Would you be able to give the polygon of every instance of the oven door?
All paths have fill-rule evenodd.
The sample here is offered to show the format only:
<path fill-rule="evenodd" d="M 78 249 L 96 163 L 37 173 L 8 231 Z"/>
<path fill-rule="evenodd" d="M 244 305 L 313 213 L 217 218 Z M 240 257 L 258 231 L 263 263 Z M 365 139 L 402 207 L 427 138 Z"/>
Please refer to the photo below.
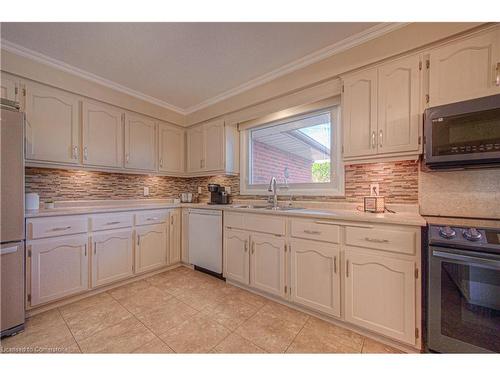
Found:
<path fill-rule="evenodd" d="M 457 167 L 478 164 L 495 164 L 500 163 L 500 94 L 482 98 L 430 108 L 425 113 L 425 162 L 430 168 Z"/>
<path fill-rule="evenodd" d="M 491 254 L 429 246 L 429 270 L 428 299 L 428 347 L 432 350 L 445 353 L 465 353 L 500 352 L 500 256 Z"/>

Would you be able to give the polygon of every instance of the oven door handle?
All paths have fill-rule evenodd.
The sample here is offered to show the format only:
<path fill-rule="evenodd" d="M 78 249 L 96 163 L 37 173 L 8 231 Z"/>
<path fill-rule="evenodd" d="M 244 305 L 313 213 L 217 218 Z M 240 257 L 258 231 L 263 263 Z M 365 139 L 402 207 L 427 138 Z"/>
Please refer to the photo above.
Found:
<path fill-rule="evenodd" d="M 485 265 L 492 267 L 496 269 L 500 269 L 500 261 L 492 259 L 485 258 L 465 255 L 448 252 L 447 251 L 433 250 L 432 254 L 435 256 L 452 260 L 462 261 L 476 264 Z"/>

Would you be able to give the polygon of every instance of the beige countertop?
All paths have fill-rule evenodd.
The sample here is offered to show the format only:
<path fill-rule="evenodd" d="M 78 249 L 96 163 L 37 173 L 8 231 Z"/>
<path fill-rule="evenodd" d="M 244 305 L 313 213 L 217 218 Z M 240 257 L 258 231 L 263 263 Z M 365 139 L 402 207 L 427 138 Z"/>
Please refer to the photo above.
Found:
<path fill-rule="evenodd" d="M 356 204 L 348 203 L 342 203 L 294 202 L 294 205 L 299 205 L 304 208 L 289 210 L 273 210 L 258 208 L 242 208 L 237 206 L 255 204 L 255 202 L 243 201 L 236 202 L 231 205 L 209 205 L 205 203 L 175 203 L 171 200 L 118 200 L 114 201 L 78 201 L 56 202 L 56 207 L 52 209 L 26 210 L 25 218 L 45 217 L 67 215 L 89 214 L 153 209 L 180 208 L 214 209 L 219 210 L 270 215 L 277 215 L 293 217 L 307 217 L 334 220 L 370 222 L 375 223 L 386 223 L 417 226 L 426 226 L 426 220 L 419 214 L 417 205 L 389 205 L 389 207 L 397 213 L 386 213 L 376 214 L 359 211 Z"/>

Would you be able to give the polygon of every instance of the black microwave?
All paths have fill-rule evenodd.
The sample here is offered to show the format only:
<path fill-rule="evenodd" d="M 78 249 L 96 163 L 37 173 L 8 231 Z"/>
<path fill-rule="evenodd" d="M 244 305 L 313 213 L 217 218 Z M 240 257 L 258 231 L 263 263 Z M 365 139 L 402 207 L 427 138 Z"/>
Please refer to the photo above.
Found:
<path fill-rule="evenodd" d="M 430 169 L 458 168 L 472 166 L 493 166 L 500 165 L 500 94 L 439 106 L 427 109 L 424 114 L 424 132 L 425 152 L 424 157 L 425 163 Z"/>

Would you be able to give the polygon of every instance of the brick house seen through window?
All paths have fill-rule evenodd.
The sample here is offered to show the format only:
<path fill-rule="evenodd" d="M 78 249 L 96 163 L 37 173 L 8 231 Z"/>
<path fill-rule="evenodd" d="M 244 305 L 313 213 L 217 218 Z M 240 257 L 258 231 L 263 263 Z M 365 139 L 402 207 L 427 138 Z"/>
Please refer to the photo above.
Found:
<path fill-rule="evenodd" d="M 338 136 L 337 107 L 297 116 L 272 123 L 262 125 L 247 131 L 246 139 L 248 143 L 246 159 L 248 169 L 245 177 L 246 187 L 249 193 L 263 191 L 273 176 L 277 179 L 282 191 L 286 189 L 289 193 L 293 194 L 295 190 L 300 190 L 302 194 L 309 191 L 317 193 L 318 189 L 329 191 L 331 195 L 338 193 L 338 187 L 343 180 L 339 174 L 339 154 L 337 148 L 339 144 Z"/>

